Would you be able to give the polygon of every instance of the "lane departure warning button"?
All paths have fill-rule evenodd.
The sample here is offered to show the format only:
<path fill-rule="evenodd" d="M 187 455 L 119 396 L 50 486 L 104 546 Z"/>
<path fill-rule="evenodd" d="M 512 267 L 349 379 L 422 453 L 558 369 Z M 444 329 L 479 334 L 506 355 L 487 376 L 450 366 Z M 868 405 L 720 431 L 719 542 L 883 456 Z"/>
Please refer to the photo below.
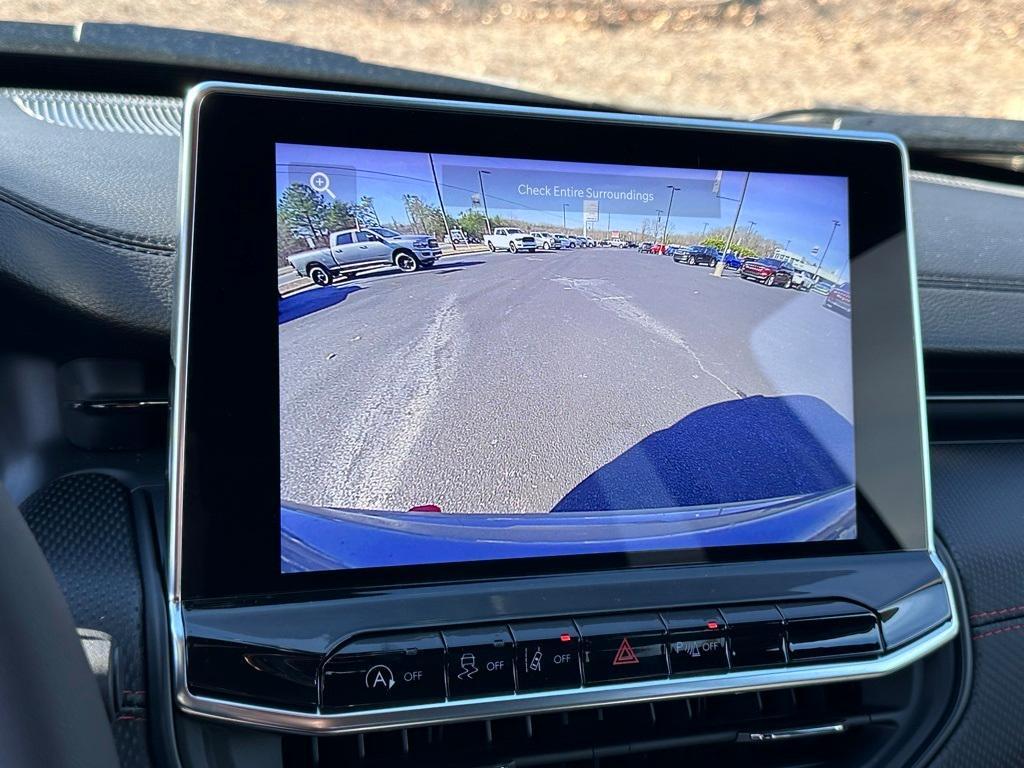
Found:
<path fill-rule="evenodd" d="M 667 676 L 668 670 L 665 652 L 665 627 L 658 614 L 643 614 L 634 616 L 586 618 L 576 620 L 580 630 L 585 685 L 593 685 L 611 682 L 663 678 Z"/>

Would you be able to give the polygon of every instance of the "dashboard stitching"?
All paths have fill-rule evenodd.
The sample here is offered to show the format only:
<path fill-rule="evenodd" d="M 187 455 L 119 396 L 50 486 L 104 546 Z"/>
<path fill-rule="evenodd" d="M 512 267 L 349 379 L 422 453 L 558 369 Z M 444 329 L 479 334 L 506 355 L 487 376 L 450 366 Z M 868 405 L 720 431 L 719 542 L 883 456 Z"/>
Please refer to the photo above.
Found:
<path fill-rule="evenodd" d="M 120 248 L 153 255 L 172 256 L 177 249 L 173 241 L 135 237 L 87 224 L 78 220 L 66 218 L 48 209 L 29 202 L 5 190 L 0 190 L 0 201 L 40 220 L 60 228 L 72 234 Z"/>
<path fill-rule="evenodd" d="M 974 635 L 974 639 L 976 640 L 1008 632 L 1024 629 L 1024 623 L 1021 623 L 982 632 Z"/>
<path fill-rule="evenodd" d="M 997 616 L 1024 610 L 1024 606 L 1014 606 L 1001 609 L 977 612 L 968 615 L 971 620 L 995 616 Z"/>

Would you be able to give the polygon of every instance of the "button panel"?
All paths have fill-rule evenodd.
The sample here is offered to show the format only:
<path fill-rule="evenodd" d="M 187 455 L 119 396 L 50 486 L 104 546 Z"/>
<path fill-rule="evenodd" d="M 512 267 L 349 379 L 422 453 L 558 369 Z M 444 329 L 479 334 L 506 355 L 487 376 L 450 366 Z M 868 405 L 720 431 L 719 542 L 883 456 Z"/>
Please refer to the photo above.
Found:
<path fill-rule="evenodd" d="M 787 625 L 787 652 L 791 663 L 807 663 L 825 660 L 839 660 L 879 655 L 882 649 L 881 639 L 874 615 L 866 609 L 848 603 L 836 602 L 825 602 L 780 607 Z"/>
<path fill-rule="evenodd" d="M 323 676 L 322 702 L 325 710 L 336 710 L 356 706 L 374 706 L 381 707 L 444 700 L 446 691 L 443 665 L 445 656 L 441 634 L 434 632 L 420 632 L 357 640 L 347 645 L 326 663 Z"/>
<path fill-rule="evenodd" d="M 643 614 L 631 616 L 577 619 L 581 639 L 584 679 L 586 686 L 613 682 L 663 678 L 668 674 L 665 646 L 666 633 L 665 626 L 658 614 Z"/>
<path fill-rule="evenodd" d="M 760 605 L 737 608 L 723 608 L 721 612 L 729 627 L 730 651 L 730 660 L 732 668 L 746 668 L 784 665 L 786 661 L 782 614 L 775 605 Z"/>
<path fill-rule="evenodd" d="M 726 634 L 727 625 L 720 612 L 715 609 L 698 610 L 665 612 L 661 614 L 668 632 L 667 645 L 670 669 L 672 677 L 729 670 L 729 658 Z"/>
<path fill-rule="evenodd" d="M 884 645 L 875 613 L 844 600 L 815 602 L 712 607 L 617 615 L 551 619 L 360 638 L 347 643 L 324 663 L 321 680 L 321 709 L 326 713 L 361 708 L 376 708 L 580 688 L 702 675 L 721 675 L 748 668 L 768 668 L 870 657 L 883 653 Z"/>
<path fill-rule="evenodd" d="M 442 633 L 447 652 L 446 666 L 449 694 L 452 699 L 476 697 L 515 692 L 514 647 L 511 633 L 505 625 L 475 629 L 446 631 Z"/>
<path fill-rule="evenodd" d="M 580 648 L 578 631 L 571 621 L 543 621 L 514 624 L 510 627 L 516 647 L 515 656 L 516 673 L 518 681 L 518 690 L 524 692 L 544 690 L 577 688 L 581 685 Z"/>

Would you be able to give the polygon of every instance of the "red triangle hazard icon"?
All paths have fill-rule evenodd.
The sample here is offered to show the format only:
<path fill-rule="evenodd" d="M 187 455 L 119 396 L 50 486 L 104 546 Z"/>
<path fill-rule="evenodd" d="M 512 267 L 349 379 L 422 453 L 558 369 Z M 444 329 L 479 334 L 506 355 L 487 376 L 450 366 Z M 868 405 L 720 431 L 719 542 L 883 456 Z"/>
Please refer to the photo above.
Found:
<path fill-rule="evenodd" d="M 614 658 L 613 665 L 626 665 L 639 663 L 639 660 L 634 650 L 627 637 L 624 637 Z"/>

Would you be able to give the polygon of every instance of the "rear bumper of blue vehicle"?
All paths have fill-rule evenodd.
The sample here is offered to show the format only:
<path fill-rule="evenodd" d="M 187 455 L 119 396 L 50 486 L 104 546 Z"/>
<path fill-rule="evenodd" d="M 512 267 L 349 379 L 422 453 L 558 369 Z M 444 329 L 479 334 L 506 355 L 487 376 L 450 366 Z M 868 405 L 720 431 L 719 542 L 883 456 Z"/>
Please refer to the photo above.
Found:
<path fill-rule="evenodd" d="M 410 513 L 319 508 L 285 504 L 281 509 L 282 571 L 290 572 L 466 562 L 497 559 L 686 549 L 844 539 L 856 537 L 856 513 L 854 489 L 850 485 L 818 494 L 694 507 L 622 511 L 556 512 L 537 514 L 474 514 Z"/>

